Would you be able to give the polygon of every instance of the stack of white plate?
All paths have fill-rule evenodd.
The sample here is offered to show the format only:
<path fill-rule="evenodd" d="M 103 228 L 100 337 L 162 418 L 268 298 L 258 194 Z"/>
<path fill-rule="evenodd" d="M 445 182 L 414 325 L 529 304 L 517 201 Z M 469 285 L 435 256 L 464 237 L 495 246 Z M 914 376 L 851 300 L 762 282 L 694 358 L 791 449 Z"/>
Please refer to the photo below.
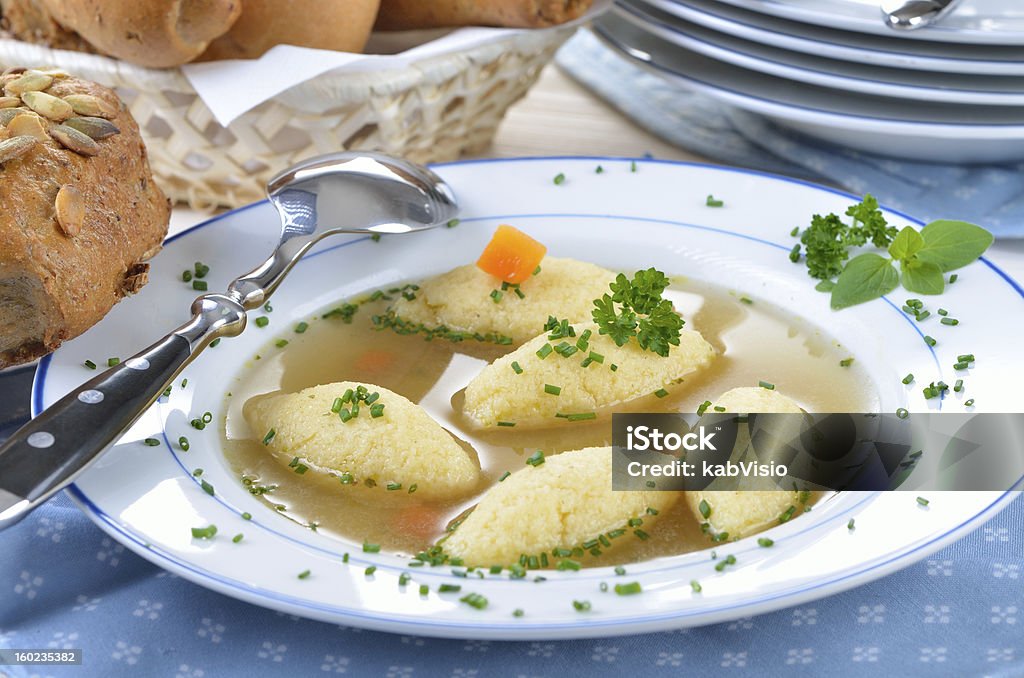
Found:
<path fill-rule="evenodd" d="M 617 0 L 613 10 L 594 23 L 597 34 L 621 52 L 689 89 L 700 91 L 804 133 L 845 147 L 909 159 L 953 163 L 998 162 L 1024 159 L 1024 0 L 963 0 L 937 22 L 916 31 L 898 31 L 887 26 L 877 0 Z"/>

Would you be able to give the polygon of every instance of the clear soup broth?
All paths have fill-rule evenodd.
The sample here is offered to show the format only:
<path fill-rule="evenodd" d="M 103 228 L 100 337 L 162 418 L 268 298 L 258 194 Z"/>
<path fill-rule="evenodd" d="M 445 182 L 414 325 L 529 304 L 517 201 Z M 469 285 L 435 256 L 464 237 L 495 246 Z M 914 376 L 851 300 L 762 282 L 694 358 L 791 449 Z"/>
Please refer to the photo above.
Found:
<path fill-rule="evenodd" d="M 443 536 L 448 525 L 478 502 L 482 494 L 506 472 L 520 470 L 531 453 L 541 448 L 547 454 L 611 443 L 611 415 L 585 422 L 559 422 L 551 428 L 532 431 L 505 428 L 476 432 L 461 419 L 461 391 L 489 361 L 515 348 L 468 341 L 453 343 L 440 339 L 425 341 L 421 335 L 404 336 L 374 327 L 371 316 L 385 312 L 388 300 L 363 301 L 349 324 L 336 317 L 309 319 L 305 333 L 288 332 L 272 339 L 230 386 L 223 448 L 237 477 L 251 479 L 254 486 L 274 489 L 258 496 L 286 517 L 327 537 L 378 544 L 386 551 L 410 556 L 426 549 Z M 354 491 L 334 478 L 311 473 L 298 476 L 287 467 L 288 460 L 275 459 L 244 420 L 244 406 L 251 398 L 344 380 L 384 386 L 421 405 L 432 417 L 475 452 L 483 475 L 475 493 L 448 501 L 424 501 L 403 491 L 391 492 L 382 487 Z M 686 320 L 686 328 L 700 331 L 719 354 L 710 367 L 671 387 L 668 398 L 649 397 L 630 405 L 630 410 L 652 412 L 694 412 L 701 403 L 731 389 L 767 381 L 809 411 L 877 411 L 877 393 L 856 361 L 844 368 L 839 362 L 854 355 L 814 327 L 797 320 L 777 308 L 701 282 L 677 281 L 666 293 Z M 635 540 L 585 564 L 613 565 L 708 548 L 712 544 L 682 501 L 662 514 L 648 541 Z M 277 347 L 276 339 L 287 339 L 287 346 Z"/>

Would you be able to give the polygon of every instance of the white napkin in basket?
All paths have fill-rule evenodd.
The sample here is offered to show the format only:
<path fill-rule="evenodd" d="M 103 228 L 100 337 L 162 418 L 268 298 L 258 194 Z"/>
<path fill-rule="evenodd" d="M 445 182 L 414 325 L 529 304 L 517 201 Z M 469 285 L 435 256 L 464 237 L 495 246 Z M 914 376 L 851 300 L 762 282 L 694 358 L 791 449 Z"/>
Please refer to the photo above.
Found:
<path fill-rule="evenodd" d="M 375 36 L 369 47 L 379 52 L 398 52 L 393 53 L 357 54 L 282 45 L 273 48 L 260 58 L 253 60 L 229 60 L 184 65 L 182 71 L 219 123 L 226 127 L 236 118 L 293 86 L 325 74 L 340 71 L 356 73 L 378 70 L 403 70 L 424 59 L 454 53 L 519 32 L 524 29 L 478 28 L 474 27 L 447 31 L 419 31 Z M 612 0 L 596 0 L 590 11 L 583 18 L 565 25 L 572 26 L 582 24 L 610 7 Z"/>

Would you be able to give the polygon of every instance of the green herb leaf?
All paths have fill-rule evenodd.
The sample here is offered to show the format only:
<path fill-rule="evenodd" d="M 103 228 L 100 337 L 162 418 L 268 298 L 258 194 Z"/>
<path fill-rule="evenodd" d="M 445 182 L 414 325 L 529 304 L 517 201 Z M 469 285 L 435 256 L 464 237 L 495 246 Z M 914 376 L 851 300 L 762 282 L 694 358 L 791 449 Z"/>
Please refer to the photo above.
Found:
<path fill-rule="evenodd" d="M 877 254 L 868 253 L 860 255 L 849 261 L 839 276 L 831 297 L 831 307 L 837 310 L 876 299 L 892 291 L 899 283 L 899 275 L 889 260 Z"/>
<path fill-rule="evenodd" d="M 901 278 L 902 286 L 909 291 L 921 294 L 937 295 L 943 292 L 945 284 L 943 273 L 938 265 L 929 261 L 923 261 L 916 258 L 901 264 L 902 273 Z"/>
<path fill-rule="evenodd" d="M 821 280 L 815 287 L 816 290 L 820 292 L 831 292 L 835 287 L 836 283 L 831 280 Z"/>
<path fill-rule="evenodd" d="M 936 264 L 944 272 L 956 269 L 971 263 L 981 256 L 993 242 L 993 235 L 981 227 L 963 221 L 939 220 L 927 224 L 920 232 L 925 244 L 918 254 L 918 259 Z"/>
<path fill-rule="evenodd" d="M 925 242 L 922 236 L 913 228 L 908 226 L 902 229 L 897 235 L 888 249 L 890 255 L 896 260 L 908 260 L 912 257 L 925 246 Z"/>

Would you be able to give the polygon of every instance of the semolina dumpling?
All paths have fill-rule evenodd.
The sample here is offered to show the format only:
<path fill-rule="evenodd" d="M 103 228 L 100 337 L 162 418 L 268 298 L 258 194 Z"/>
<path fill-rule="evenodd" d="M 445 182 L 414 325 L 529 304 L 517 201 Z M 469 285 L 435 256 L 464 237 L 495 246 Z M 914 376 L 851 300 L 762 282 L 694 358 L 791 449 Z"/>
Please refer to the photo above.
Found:
<path fill-rule="evenodd" d="M 305 389 L 296 393 L 275 395 L 257 399 L 247 404 L 245 415 L 254 434 L 276 458 L 284 463 L 301 463 L 311 471 L 338 476 L 352 484 L 384 486 L 389 483 L 400 483 L 404 489 L 416 485 L 417 498 L 448 498 L 467 494 L 475 488 L 480 478 L 479 468 L 466 450 L 420 407 L 400 395 L 382 387 L 348 382 L 338 382 Z M 344 396 L 349 391 L 364 394 L 357 416 L 351 416 L 352 401 Z M 343 408 L 350 418 L 344 422 L 335 404 L 338 397 L 345 400 Z"/>
<path fill-rule="evenodd" d="M 728 534 L 730 539 L 746 537 L 776 524 L 781 516 L 792 506 L 802 512 L 803 506 L 799 492 L 780 490 L 744 490 L 740 491 L 707 491 L 686 493 L 686 502 L 696 519 L 709 524 L 709 534 Z M 799 413 L 803 411 L 795 401 L 775 391 L 759 387 L 741 387 L 729 390 L 714 401 L 715 405 L 734 413 Z M 763 480 L 765 484 L 775 485 L 769 480 Z M 704 511 L 700 505 L 704 501 Z"/>
<path fill-rule="evenodd" d="M 714 356 L 714 349 L 697 331 L 681 330 L 679 345 L 672 347 L 667 358 L 643 349 L 633 340 L 620 347 L 609 337 L 599 334 L 595 323 L 572 324 L 576 336 L 551 340 L 547 331 L 487 366 L 470 382 L 465 391 L 464 414 L 477 428 L 495 427 L 501 422 L 513 423 L 518 427 L 551 426 L 559 421 L 558 416 L 585 415 L 646 396 L 708 365 Z M 573 347 L 585 345 L 585 350 L 575 350 L 567 356 L 555 348 L 563 342 Z M 600 357 L 600 363 L 593 358 L 594 354 Z"/>
<path fill-rule="evenodd" d="M 459 267 L 422 283 L 412 299 L 400 299 L 391 308 L 397 317 L 408 322 L 419 323 L 431 328 L 443 325 L 452 331 L 485 334 L 491 333 L 510 337 L 513 343 L 520 343 L 536 336 L 550 316 L 568 319 L 571 323 L 590 320 L 594 300 L 607 293 L 615 274 L 594 264 L 566 258 L 544 257 L 540 272 L 519 285 L 520 297 L 512 287 L 502 291 L 502 281 L 471 264 Z M 497 301 L 491 294 L 497 290 L 501 294 Z"/>
<path fill-rule="evenodd" d="M 449 556 L 461 558 L 467 566 L 507 565 L 519 562 L 520 556 L 547 554 L 558 548 L 571 549 L 611 531 L 626 527 L 630 519 L 640 518 L 645 531 L 658 519 L 657 514 L 672 506 L 682 493 L 662 491 L 612 491 L 612 451 L 610 447 L 593 447 L 563 453 L 548 458 L 539 467 L 527 466 L 490 488 L 475 508 L 441 544 Z M 634 539 L 631 529 L 614 539 Z"/>

